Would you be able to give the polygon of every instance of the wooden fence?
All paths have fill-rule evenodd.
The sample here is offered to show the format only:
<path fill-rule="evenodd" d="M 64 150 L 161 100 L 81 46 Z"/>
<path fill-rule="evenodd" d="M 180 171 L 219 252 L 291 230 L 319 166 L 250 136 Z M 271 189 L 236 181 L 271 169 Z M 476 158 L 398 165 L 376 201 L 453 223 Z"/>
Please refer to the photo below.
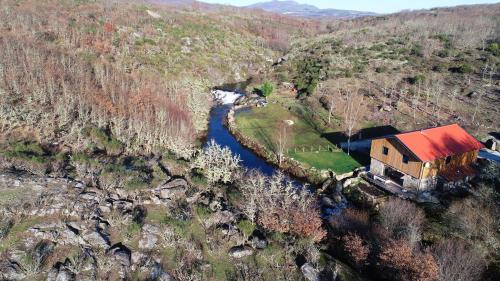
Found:
<path fill-rule="evenodd" d="M 301 153 L 310 152 L 336 152 L 342 150 L 336 145 L 313 145 L 309 146 L 298 146 L 290 148 L 287 149 L 287 154 L 292 153 L 290 152 L 298 153 L 303 152 Z"/>

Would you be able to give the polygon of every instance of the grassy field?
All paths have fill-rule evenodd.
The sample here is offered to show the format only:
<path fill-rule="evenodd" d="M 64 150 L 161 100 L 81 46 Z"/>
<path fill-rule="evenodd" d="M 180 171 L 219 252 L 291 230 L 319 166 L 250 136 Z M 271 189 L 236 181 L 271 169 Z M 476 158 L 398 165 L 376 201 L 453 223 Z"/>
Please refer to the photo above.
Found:
<path fill-rule="evenodd" d="M 290 104 L 286 104 L 278 99 L 272 99 L 267 107 L 255 108 L 244 110 L 236 114 L 236 124 L 240 132 L 266 147 L 269 151 L 275 151 L 276 147 L 274 139 L 278 131 L 279 124 L 284 120 L 290 120 L 294 122 L 290 129 L 289 151 L 288 156 L 297 160 L 305 164 L 310 167 L 314 167 L 318 169 L 330 169 L 338 173 L 345 173 L 361 166 L 357 161 L 340 150 L 334 149 L 334 145 L 328 140 L 322 136 L 326 133 L 332 133 L 334 129 L 327 129 L 319 125 L 307 108 L 296 103 Z M 329 148 L 334 151 L 328 151 Z"/>

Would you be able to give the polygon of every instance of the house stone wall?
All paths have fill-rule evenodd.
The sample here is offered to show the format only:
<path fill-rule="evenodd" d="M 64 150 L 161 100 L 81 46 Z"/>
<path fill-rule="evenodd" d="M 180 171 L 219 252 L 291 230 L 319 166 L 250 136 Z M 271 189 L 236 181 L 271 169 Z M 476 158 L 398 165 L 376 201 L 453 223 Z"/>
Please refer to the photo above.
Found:
<path fill-rule="evenodd" d="M 385 165 L 381 162 L 373 158 L 371 158 L 370 168 L 370 172 L 373 174 L 383 176 L 384 174 L 385 169 Z"/>
<path fill-rule="evenodd" d="M 423 191 L 435 188 L 437 183 L 437 178 L 435 177 L 423 179 L 419 179 L 412 177 L 406 174 L 403 178 L 403 187 L 409 189 L 414 189 L 419 191 Z"/>

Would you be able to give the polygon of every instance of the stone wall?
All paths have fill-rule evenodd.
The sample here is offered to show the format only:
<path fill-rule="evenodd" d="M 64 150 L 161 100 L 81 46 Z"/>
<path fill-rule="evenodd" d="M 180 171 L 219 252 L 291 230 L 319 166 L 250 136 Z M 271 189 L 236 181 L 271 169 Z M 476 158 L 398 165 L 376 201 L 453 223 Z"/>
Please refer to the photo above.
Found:
<path fill-rule="evenodd" d="M 373 158 L 371 158 L 370 171 L 373 174 L 383 176 L 384 174 L 385 169 L 385 165 L 381 162 Z"/>
<path fill-rule="evenodd" d="M 403 187 L 406 188 L 410 189 L 414 189 L 418 191 L 424 191 L 428 190 L 433 189 L 436 187 L 437 182 L 437 178 L 433 177 L 424 179 L 419 179 L 412 177 L 406 174 L 403 178 Z"/>

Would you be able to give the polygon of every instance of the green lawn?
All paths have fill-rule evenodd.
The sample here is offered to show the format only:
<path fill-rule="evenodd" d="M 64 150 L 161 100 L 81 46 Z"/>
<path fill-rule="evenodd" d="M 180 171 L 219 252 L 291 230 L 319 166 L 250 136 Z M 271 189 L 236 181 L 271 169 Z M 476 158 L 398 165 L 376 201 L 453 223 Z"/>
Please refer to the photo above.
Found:
<path fill-rule="evenodd" d="M 342 151 L 328 152 L 290 152 L 289 156 L 301 162 L 307 163 L 309 165 L 318 169 L 330 169 L 334 171 L 339 174 L 348 173 L 361 166 L 357 161 Z"/>
<path fill-rule="evenodd" d="M 327 147 L 334 148 L 333 144 L 321 135 L 334 131 L 331 129 L 326 129 L 317 123 L 320 123 L 312 117 L 312 113 L 305 107 L 299 104 L 295 104 L 285 107 L 280 104 L 271 102 L 267 107 L 255 108 L 244 110 L 236 114 L 236 124 L 240 132 L 266 147 L 269 151 L 275 151 L 275 137 L 278 131 L 279 124 L 284 120 L 291 120 L 295 123 L 290 127 L 291 132 L 290 143 L 289 156 L 311 167 L 322 169 L 330 169 L 338 173 L 345 173 L 361 166 L 357 161 L 340 150 L 331 151 L 327 151 Z M 316 150 L 321 147 L 322 152 L 306 152 L 311 150 Z"/>

